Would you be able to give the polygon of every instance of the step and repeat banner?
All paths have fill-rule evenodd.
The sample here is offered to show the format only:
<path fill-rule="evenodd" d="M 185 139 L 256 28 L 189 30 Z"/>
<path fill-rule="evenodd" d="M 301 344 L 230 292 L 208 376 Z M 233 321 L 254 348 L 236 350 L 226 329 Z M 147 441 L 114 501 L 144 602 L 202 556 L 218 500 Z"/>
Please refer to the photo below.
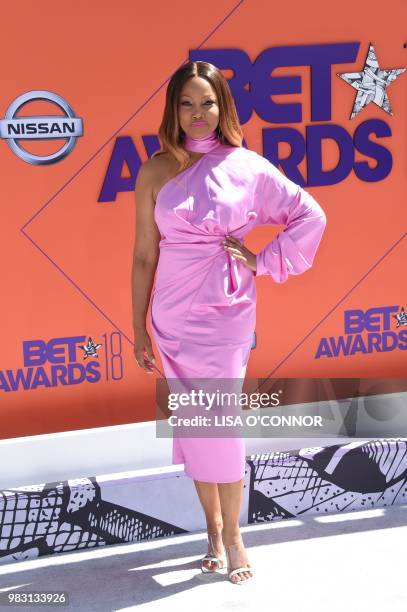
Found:
<path fill-rule="evenodd" d="M 0 380 L 1 439 L 145 421 L 155 419 L 156 379 L 163 375 L 158 351 L 153 344 L 158 368 L 149 376 L 137 366 L 133 351 L 131 276 L 136 221 L 134 188 L 140 164 L 159 148 L 158 135 L 169 77 L 187 60 L 207 61 L 221 69 L 232 90 L 247 146 L 269 159 L 292 180 L 311 193 L 327 215 L 327 227 L 311 269 L 278 285 L 269 275 L 257 278 L 257 332 L 246 375 L 250 377 L 326 377 L 403 378 L 407 371 L 407 293 L 405 275 L 407 256 L 406 188 L 407 184 L 407 5 L 404 0 L 390 0 L 374 9 L 370 2 L 343 1 L 328 11 L 323 0 L 275 5 L 271 2 L 218 0 L 195 5 L 179 0 L 172 3 L 93 0 L 74 9 L 46 0 L 40 6 L 24 1 L 3 7 L 3 65 L 0 97 L 1 223 L 2 274 Z M 246 246 L 257 254 L 283 227 L 261 226 L 245 237 Z"/>

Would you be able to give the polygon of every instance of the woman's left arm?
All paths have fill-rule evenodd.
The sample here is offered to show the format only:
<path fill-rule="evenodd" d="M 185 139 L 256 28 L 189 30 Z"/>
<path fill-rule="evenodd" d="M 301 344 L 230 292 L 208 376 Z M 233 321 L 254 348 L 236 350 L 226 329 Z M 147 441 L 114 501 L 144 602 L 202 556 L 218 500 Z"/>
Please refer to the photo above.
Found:
<path fill-rule="evenodd" d="M 321 207 L 309 193 L 288 178 L 269 161 L 265 159 L 265 170 L 261 172 L 256 189 L 256 196 L 259 208 L 259 224 L 285 225 L 285 229 L 281 232 L 261 251 L 256 256 L 256 276 L 265 275 L 271 275 L 274 280 L 279 283 L 285 282 L 289 275 L 299 275 L 311 268 L 327 222 L 326 216 Z"/>

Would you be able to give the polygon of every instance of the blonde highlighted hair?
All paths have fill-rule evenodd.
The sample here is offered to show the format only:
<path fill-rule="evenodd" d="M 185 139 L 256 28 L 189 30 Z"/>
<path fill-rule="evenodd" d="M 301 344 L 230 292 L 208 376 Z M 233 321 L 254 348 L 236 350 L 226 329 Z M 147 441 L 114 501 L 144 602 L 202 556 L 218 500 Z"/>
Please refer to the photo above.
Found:
<path fill-rule="evenodd" d="M 206 79 L 210 84 L 216 94 L 219 107 L 219 123 L 216 130 L 220 142 L 238 147 L 242 146 L 243 135 L 233 97 L 227 81 L 219 69 L 212 64 L 200 61 L 184 63 L 173 75 L 167 85 L 165 106 L 163 116 L 158 133 L 161 148 L 152 155 L 152 157 L 167 153 L 173 156 L 180 164 L 179 171 L 183 170 L 187 167 L 189 160 L 188 154 L 182 146 L 183 138 L 185 133 L 179 125 L 178 116 L 178 103 L 183 86 L 189 79 L 196 76 Z"/>

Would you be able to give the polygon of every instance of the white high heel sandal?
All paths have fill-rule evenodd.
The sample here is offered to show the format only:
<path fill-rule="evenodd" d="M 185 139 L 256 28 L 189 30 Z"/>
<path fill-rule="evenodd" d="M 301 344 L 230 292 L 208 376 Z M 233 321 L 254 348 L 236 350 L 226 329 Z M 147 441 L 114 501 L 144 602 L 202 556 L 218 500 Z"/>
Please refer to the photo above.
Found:
<path fill-rule="evenodd" d="M 241 542 L 227 546 L 225 548 L 227 559 L 227 567 L 228 577 L 229 581 L 235 584 L 241 584 L 247 582 L 249 582 L 252 577 L 253 579 L 254 570 L 251 566 L 247 564 L 240 567 L 235 567 L 239 564 L 238 560 L 239 553 L 242 549 L 242 545 L 243 541 L 241 539 Z M 248 572 L 252 573 L 252 576 L 241 578 L 238 580 L 233 580 L 232 577 L 241 572 Z M 233 569 L 233 565 L 235 566 Z"/>
<path fill-rule="evenodd" d="M 214 555 L 209 553 L 204 556 L 201 560 L 201 571 L 204 573 L 212 573 L 224 568 L 227 562 L 225 551 L 222 556 L 218 557 Z M 207 533 L 208 538 L 208 542 L 211 550 L 215 550 L 214 545 L 214 541 L 213 536 L 217 536 L 219 534 L 215 532 L 216 533 Z M 204 565 L 204 562 L 210 562 L 216 566 L 213 568 L 209 568 Z"/>

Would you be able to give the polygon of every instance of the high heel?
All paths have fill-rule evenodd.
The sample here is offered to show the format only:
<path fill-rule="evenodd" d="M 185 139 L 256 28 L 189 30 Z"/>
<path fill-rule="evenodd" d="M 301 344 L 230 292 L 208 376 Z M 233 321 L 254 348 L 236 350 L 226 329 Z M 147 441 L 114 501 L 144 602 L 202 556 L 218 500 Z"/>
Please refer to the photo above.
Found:
<path fill-rule="evenodd" d="M 241 584 L 250 580 L 254 575 L 243 578 L 239 578 L 239 580 L 233 580 L 232 578 L 237 574 L 243 572 L 249 572 L 254 573 L 254 569 L 246 561 L 246 565 L 240 566 L 238 561 L 239 555 L 244 549 L 242 546 L 242 541 L 225 547 L 227 559 L 227 567 L 228 577 L 229 581 L 235 584 Z"/>
<path fill-rule="evenodd" d="M 219 558 L 214 555 L 209 553 L 204 556 L 201 560 L 201 571 L 204 573 L 212 573 L 224 568 L 226 564 L 226 557 L 225 552 Z M 215 550 L 214 543 L 214 536 L 219 536 L 219 533 L 215 532 L 216 533 L 208 533 L 208 542 L 211 550 L 213 551 Z M 209 568 L 204 565 L 204 562 L 209 562 L 216 567 Z"/>

